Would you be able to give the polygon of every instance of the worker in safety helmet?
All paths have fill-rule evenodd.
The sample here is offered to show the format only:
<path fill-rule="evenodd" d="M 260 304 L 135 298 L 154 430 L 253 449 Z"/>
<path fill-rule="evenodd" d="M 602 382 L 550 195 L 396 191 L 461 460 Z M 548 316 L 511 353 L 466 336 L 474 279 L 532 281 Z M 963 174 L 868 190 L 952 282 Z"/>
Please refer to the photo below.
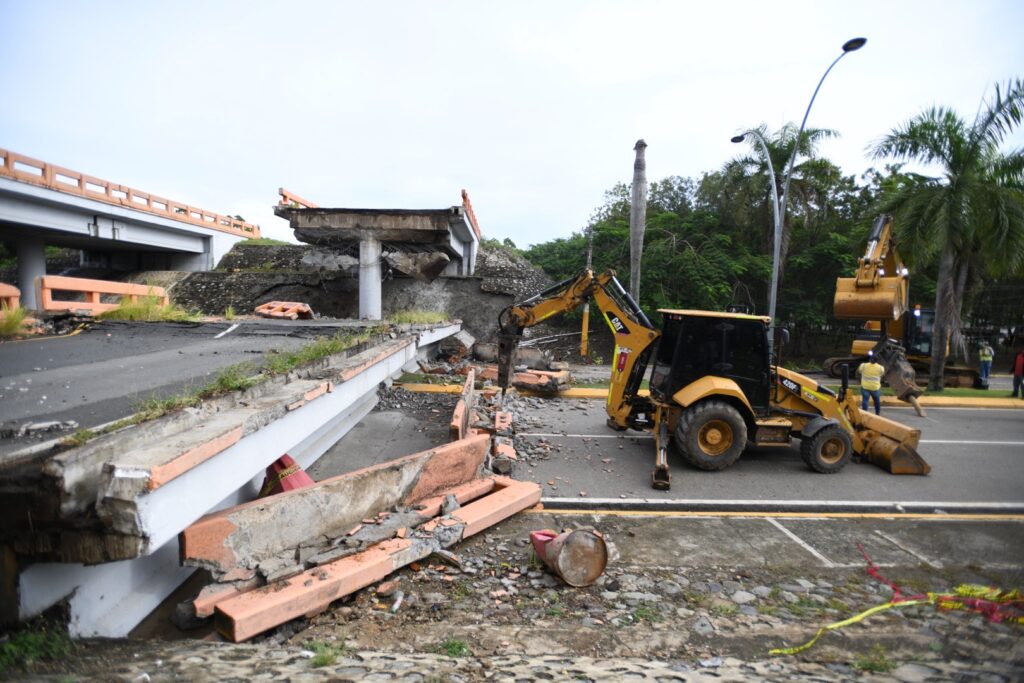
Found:
<path fill-rule="evenodd" d="M 869 397 L 873 399 L 874 409 L 876 414 L 880 414 L 880 400 L 881 380 L 885 373 L 885 368 L 880 364 L 875 361 L 873 355 L 869 354 L 869 358 L 867 362 L 861 364 L 858 368 L 857 372 L 861 378 L 860 382 L 862 398 L 862 410 L 867 410 Z"/>

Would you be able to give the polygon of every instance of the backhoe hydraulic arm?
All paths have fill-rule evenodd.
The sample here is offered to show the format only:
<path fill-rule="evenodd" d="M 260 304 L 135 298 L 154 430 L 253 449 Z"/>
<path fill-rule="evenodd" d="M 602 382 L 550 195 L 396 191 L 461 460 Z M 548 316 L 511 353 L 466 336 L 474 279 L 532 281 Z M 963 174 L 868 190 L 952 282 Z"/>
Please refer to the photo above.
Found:
<path fill-rule="evenodd" d="M 499 317 L 499 383 L 504 393 L 509 384 L 514 351 L 524 329 L 539 324 L 555 315 L 572 311 L 592 299 L 601 312 L 614 337 L 615 343 L 607 407 L 610 424 L 619 429 L 630 427 L 649 428 L 653 418 L 648 402 L 637 397 L 654 343 L 659 334 L 639 306 L 623 288 L 611 270 L 596 275 L 590 270 L 584 270 L 575 277 L 565 280 L 526 300 L 506 308 Z"/>

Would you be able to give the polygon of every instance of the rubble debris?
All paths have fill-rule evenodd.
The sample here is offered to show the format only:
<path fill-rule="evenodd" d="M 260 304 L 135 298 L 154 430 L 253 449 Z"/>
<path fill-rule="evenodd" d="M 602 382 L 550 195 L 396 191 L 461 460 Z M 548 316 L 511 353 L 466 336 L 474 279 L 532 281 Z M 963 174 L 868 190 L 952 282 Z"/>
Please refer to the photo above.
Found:
<path fill-rule="evenodd" d="M 566 363 L 557 363 L 554 359 L 553 354 L 549 351 L 520 345 L 514 350 L 513 361 L 513 366 L 525 366 L 532 369 L 543 370 L 564 370 L 568 368 Z M 473 347 L 473 357 L 486 363 L 498 363 L 498 344 L 491 342 L 478 342 Z"/>
<path fill-rule="evenodd" d="M 575 587 L 580 587 L 594 584 L 604 571 L 608 560 L 608 550 L 603 536 L 597 531 L 578 529 L 560 534 L 550 530 L 535 531 L 530 534 L 530 539 L 537 557 L 550 569 L 568 584 Z"/>
<path fill-rule="evenodd" d="M 21 425 L 16 432 L 16 436 L 20 438 L 34 434 L 47 432 L 73 430 L 78 428 L 79 424 L 76 421 L 70 420 L 68 421 L 59 421 L 31 422 Z"/>
<path fill-rule="evenodd" d="M 444 339 L 439 342 L 438 349 L 439 355 L 450 359 L 450 361 L 460 361 L 469 357 L 477 343 L 475 337 L 467 331 L 463 329 L 451 336 Z"/>
<path fill-rule="evenodd" d="M 431 282 L 441 275 L 452 259 L 446 254 L 441 252 L 427 252 L 409 253 L 390 249 L 383 251 L 382 256 L 385 261 L 391 268 L 422 282 Z"/>
<path fill-rule="evenodd" d="M 313 311 L 307 303 L 295 302 L 271 301 L 266 303 L 256 306 L 254 313 L 262 317 L 294 320 L 299 319 L 312 319 L 315 317 Z"/>

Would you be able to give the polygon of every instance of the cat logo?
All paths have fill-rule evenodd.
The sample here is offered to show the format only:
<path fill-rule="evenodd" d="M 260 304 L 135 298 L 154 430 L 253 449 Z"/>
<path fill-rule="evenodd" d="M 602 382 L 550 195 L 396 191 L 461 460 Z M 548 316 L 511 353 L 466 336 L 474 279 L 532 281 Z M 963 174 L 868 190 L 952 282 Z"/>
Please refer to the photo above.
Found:
<path fill-rule="evenodd" d="M 616 334 L 624 334 L 628 335 L 629 331 L 619 318 L 613 315 L 608 318 L 609 322 L 614 329 Z"/>

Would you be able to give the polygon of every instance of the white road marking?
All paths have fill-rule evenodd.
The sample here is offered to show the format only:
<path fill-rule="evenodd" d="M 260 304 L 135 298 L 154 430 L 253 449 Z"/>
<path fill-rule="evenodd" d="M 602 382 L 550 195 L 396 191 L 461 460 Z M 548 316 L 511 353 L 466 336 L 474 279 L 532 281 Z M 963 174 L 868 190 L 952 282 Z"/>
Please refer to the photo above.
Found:
<path fill-rule="evenodd" d="M 766 517 L 767 521 L 781 531 L 792 540 L 798 544 L 813 555 L 820 560 L 825 567 L 833 568 L 837 565 L 820 553 L 814 548 L 795 534 L 789 530 L 776 520 L 770 517 Z"/>
<path fill-rule="evenodd" d="M 926 557 L 910 548 L 905 546 L 887 534 L 881 531 L 876 529 L 874 533 L 898 548 L 903 551 L 913 556 L 922 562 L 935 569 L 941 569 L 943 566 L 941 562 L 932 560 Z"/>
<path fill-rule="evenodd" d="M 521 437 L 556 438 L 615 439 L 654 439 L 653 435 L 644 433 L 630 434 L 583 434 L 573 433 L 569 434 L 559 433 L 534 433 L 526 432 L 516 434 Z M 967 440 L 921 440 L 920 444 L 978 445 L 984 446 L 988 445 L 999 446 L 1024 446 L 1024 441 L 989 441 Z"/>
<path fill-rule="evenodd" d="M 920 444 L 942 444 L 965 445 L 994 445 L 1017 446 L 1024 446 L 1024 441 L 982 441 L 960 440 L 921 440 Z"/>
<path fill-rule="evenodd" d="M 829 512 L 890 514 L 896 516 L 903 514 L 932 514 L 933 509 L 944 511 L 936 518 L 941 519 L 943 513 L 952 515 L 970 513 L 979 508 L 989 510 L 989 514 L 1017 514 L 1024 506 L 1024 502 L 966 501 L 909 501 L 875 500 L 871 501 L 845 500 L 751 499 L 642 498 L 638 497 L 622 498 L 589 497 L 585 498 L 560 497 L 543 497 L 542 502 L 547 506 L 557 509 L 559 505 L 578 507 L 584 504 L 593 508 L 626 509 L 642 505 L 647 511 L 656 512 L 679 506 L 685 506 L 693 510 L 721 510 L 721 506 L 728 505 L 727 510 L 747 510 L 752 517 L 767 516 L 779 511 L 828 514 Z"/>
<path fill-rule="evenodd" d="M 219 339 L 225 336 L 239 327 L 240 323 L 235 323 L 225 330 L 220 333 L 213 338 Z"/>
<path fill-rule="evenodd" d="M 517 433 L 516 435 L 522 437 L 536 437 L 551 438 L 556 437 L 575 438 L 598 439 L 653 439 L 654 435 L 641 433 L 633 434 L 601 434 L 597 435 L 589 434 L 574 434 L 552 433 Z"/>

